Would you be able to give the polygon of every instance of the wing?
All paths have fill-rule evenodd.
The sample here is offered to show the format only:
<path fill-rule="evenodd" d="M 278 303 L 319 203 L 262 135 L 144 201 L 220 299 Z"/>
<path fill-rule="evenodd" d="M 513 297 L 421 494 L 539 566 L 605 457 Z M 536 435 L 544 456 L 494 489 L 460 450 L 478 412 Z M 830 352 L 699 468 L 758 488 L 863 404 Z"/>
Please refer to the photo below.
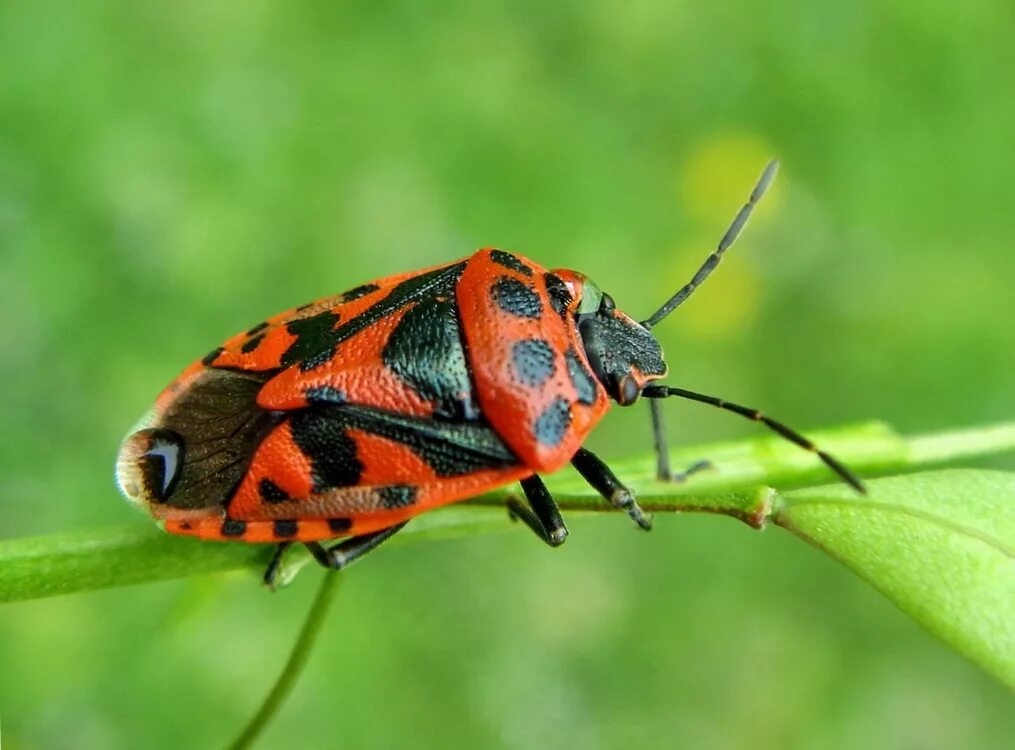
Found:
<path fill-rule="evenodd" d="M 457 286 L 457 296 L 463 331 L 473 370 L 477 397 L 484 416 L 526 465 L 537 471 L 553 471 L 564 466 L 609 407 L 607 396 L 589 369 L 568 305 L 573 301 L 551 298 L 548 285 L 560 284 L 553 275 L 527 259 L 494 249 L 484 249 L 471 256 Z"/>

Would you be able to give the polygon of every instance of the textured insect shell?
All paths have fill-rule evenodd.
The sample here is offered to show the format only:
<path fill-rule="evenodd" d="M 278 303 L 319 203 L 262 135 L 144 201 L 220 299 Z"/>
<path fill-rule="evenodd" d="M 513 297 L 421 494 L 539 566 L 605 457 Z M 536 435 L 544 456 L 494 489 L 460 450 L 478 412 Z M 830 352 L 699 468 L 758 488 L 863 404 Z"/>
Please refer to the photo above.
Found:
<path fill-rule="evenodd" d="M 383 292 L 410 277 L 447 265 L 443 264 L 423 271 L 399 274 L 362 285 L 350 290 L 281 312 L 246 330 L 232 336 L 221 345 L 184 369 L 159 395 L 152 410 L 142 421 L 151 425 L 195 378 L 210 367 L 226 367 L 255 372 L 279 370 L 286 366 L 282 359 L 295 338 L 286 330 L 286 324 L 296 320 L 309 320 L 327 311 L 339 311 L 344 318 L 351 318 L 370 307 Z"/>
<path fill-rule="evenodd" d="M 581 276 L 568 277 L 571 308 L 562 308 L 560 299 L 550 302 L 547 271 L 531 261 L 494 249 L 482 249 L 469 258 L 455 290 L 478 402 L 490 423 L 521 460 L 520 464 L 478 470 L 462 476 L 438 477 L 408 449 L 366 433 L 350 432 L 372 473 L 389 486 L 393 476 L 412 485 L 412 503 L 390 508 L 384 486 L 372 486 L 370 470 L 357 485 L 313 495 L 306 460 L 282 428 L 265 437 L 253 450 L 243 481 L 217 505 L 182 509 L 151 503 L 146 509 L 164 522 L 167 531 L 210 539 L 241 539 L 245 541 L 313 540 L 373 531 L 399 522 L 438 505 L 469 497 L 538 471 L 552 471 L 565 464 L 609 405 L 604 392 L 591 375 L 573 322 Z M 461 261 L 371 282 L 345 293 L 281 313 L 234 337 L 188 368 L 162 392 L 140 427 L 157 427 L 196 383 L 222 368 L 235 372 L 264 373 L 269 379 L 257 394 L 257 405 L 266 410 L 297 411 L 308 405 L 307 392 L 335 387 L 348 372 L 328 370 L 351 357 L 330 357 L 306 372 L 289 361 L 295 341 L 288 324 L 335 315 L 349 322 L 372 308 L 399 283 L 460 265 Z M 379 407 L 421 417 L 432 414 L 433 407 L 380 366 L 369 371 L 370 382 L 348 383 L 352 402 L 365 397 Z M 266 504 L 256 491 L 260 480 L 288 474 L 291 494 L 284 502 Z M 358 336 L 383 343 L 406 309 L 401 309 L 374 322 Z M 363 361 L 379 360 L 377 351 L 360 352 Z M 138 499 L 124 488 L 123 472 L 118 471 L 122 488 L 133 501 Z M 131 451 L 125 449 L 120 461 L 129 460 Z"/>
<path fill-rule="evenodd" d="M 137 467 L 138 457 L 149 448 L 148 435 L 163 428 L 174 412 L 186 412 L 188 399 L 198 385 L 205 387 L 209 377 L 224 370 L 247 373 L 267 383 L 293 369 L 285 360 L 297 338 L 288 330 L 288 323 L 311 324 L 315 319 L 330 315 L 346 320 L 354 319 L 401 282 L 447 265 L 443 264 L 420 271 L 394 275 L 278 314 L 228 339 L 220 346 L 185 368 L 157 397 L 154 405 L 131 430 L 124 442 L 117 460 L 116 482 L 128 500 L 141 506 L 158 519 L 173 519 L 181 521 L 203 515 L 221 516 L 230 497 L 222 497 L 215 507 L 180 507 L 153 501 L 149 493 L 144 492 L 145 482 Z M 264 389 L 257 384 L 258 406 L 264 409 L 298 409 L 307 405 L 303 384 L 295 383 L 292 391 L 276 390 L 279 405 L 259 402 Z M 411 395 L 399 400 L 402 405 L 412 410 Z M 287 457 L 283 464 L 299 463 L 299 457 L 294 454 Z"/>

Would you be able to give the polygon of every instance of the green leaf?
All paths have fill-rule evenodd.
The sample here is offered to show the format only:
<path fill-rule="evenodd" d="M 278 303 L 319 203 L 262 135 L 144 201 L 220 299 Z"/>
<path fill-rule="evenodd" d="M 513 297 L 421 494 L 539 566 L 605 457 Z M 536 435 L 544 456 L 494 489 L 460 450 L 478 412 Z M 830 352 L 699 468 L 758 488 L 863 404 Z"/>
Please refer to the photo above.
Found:
<path fill-rule="evenodd" d="M 993 471 L 947 470 L 870 481 L 868 498 L 859 498 L 842 487 L 834 485 L 788 493 L 775 501 L 772 520 L 845 564 L 945 642 L 1015 689 L 1015 474 Z"/>

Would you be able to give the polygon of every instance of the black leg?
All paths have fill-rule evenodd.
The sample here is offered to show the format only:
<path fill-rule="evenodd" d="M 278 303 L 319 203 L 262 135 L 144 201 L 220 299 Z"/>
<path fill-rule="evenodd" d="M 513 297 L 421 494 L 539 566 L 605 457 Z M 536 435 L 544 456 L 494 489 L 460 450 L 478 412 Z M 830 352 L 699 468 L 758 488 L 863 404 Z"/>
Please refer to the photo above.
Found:
<path fill-rule="evenodd" d="M 538 536 L 552 548 L 561 545 L 569 534 L 557 506 L 545 485 L 537 475 L 520 480 L 520 484 L 528 501 L 528 507 L 516 498 L 510 498 L 507 503 L 510 516 L 513 520 L 520 519 Z"/>
<path fill-rule="evenodd" d="M 654 449 L 656 453 L 657 480 L 667 482 L 681 482 L 685 481 L 694 474 L 714 467 L 709 460 L 700 460 L 689 466 L 683 472 L 671 472 L 665 426 L 660 402 L 656 400 L 649 400 L 652 424 Z"/>
<path fill-rule="evenodd" d="M 580 448 L 572 458 L 572 464 L 591 486 L 599 492 L 611 505 L 627 513 L 643 530 L 651 530 L 651 515 L 644 512 L 638 505 L 633 494 L 618 479 L 604 462 L 587 449 Z"/>
<path fill-rule="evenodd" d="M 276 545 L 276 550 L 263 576 L 263 583 L 274 591 L 277 587 L 276 585 L 282 559 L 286 550 L 292 544 L 289 542 L 283 542 Z"/>
<path fill-rule="evenodd" d="M 661 399 L 675 396 L 711 405 L 761 423 L 784 438 L 805 449 L 814 453 L 834 472 L 844 481 L 860 493 L 867 494 L 864 485 L 851 471 L 832 456 L 819 448 L 812 442 L 791 428 L 765 415 L 759 410 L 729 402 L 719 398 L 679 388 L 661 385 L 648 385 L 642 391 L 641 396 L 652 399 Z"/>
<path fill-rule="evenodd" d="M 319 563 L 324 567 L 336 570 L 340 570 L 346 567 L 390 538 L 403 528 L 408 520 L 390 527 L 367 534 L 351 537 L 330 548 L 326 548 L 318 542 L 309 542 L 304 544 Z"/>
<path fill-rule="evenodd" d="M 661 481 L 669 481 L 672 477 L 664 422 L 660 403 L 654 399 L 649 402 L 651 415 L 654 447 L 656 455 L 657 478 Z"/>
<path fill-rule="evenodd" d="M 672 472 L 668 480 L 678 483 L 686 481 L 692 475 L 705 470 L 714 468 L 712 462 L 706 459 L 694 462 L 681 472 Z"/>

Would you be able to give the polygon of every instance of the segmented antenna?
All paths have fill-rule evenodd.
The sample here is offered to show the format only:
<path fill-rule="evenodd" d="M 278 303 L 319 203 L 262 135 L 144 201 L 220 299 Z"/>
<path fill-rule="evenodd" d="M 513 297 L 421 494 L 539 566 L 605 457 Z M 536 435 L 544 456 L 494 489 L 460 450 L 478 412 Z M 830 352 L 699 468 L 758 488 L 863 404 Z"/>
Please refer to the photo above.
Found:
<path fill-rule="evenodd" d="M 649 318 L 640 324 L 647 329 L 652 328 L 684 302 L 709 275 L 719 263 L 725 251 L 735 242 L 755 207 L 775 177 L 779 165 L 777 160 L 771 160 L 764 169 L 748 200 L 741 208 L 721 239 L 715 251 L 710 255 L 688 283 L 683 287 Z"/>
<path fill-rule="evenodd" d="M 816 454 L 820 460 L 845 482 L 861 494 L 866 494 L 866 489 L 861 480 L 843 464 L 802 435 L 786 425 L 767 416 L 757 409 L 740 405 L 715 397 L 679 388 L 653 384 L 645 387 L 640 394 L 646 398 L 657 399 L 672 397 L 679 397 L 704 403 L 739 415 L 753 421 L 760 422 L 779 435 L 802 448 Z"/>

